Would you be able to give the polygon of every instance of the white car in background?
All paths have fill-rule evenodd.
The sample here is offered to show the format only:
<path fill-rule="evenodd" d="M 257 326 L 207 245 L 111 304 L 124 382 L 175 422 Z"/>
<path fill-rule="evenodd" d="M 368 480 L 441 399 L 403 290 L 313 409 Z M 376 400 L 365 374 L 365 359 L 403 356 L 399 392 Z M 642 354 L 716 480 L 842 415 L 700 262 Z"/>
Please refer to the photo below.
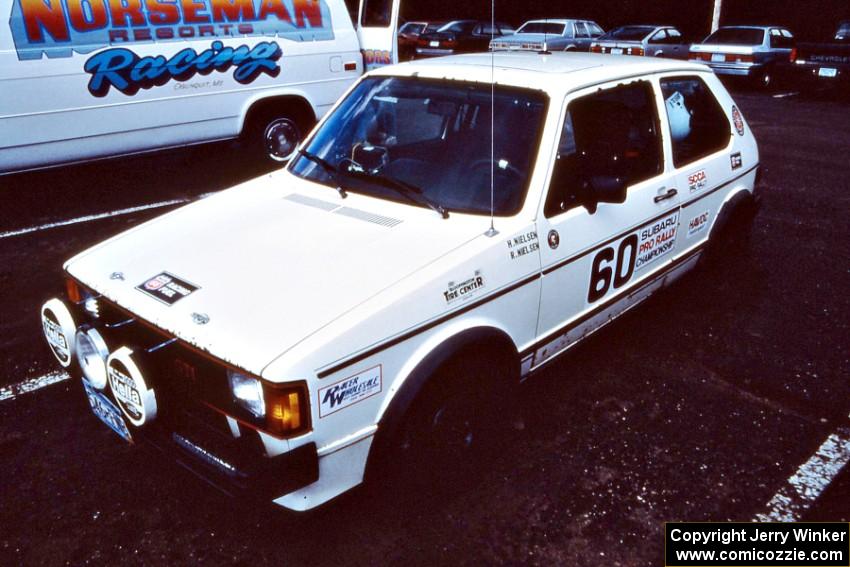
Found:
<path fill-rule="evenodd" d="M 493 39 L 490 43 L 490 50 L 573 51 L 588 51 L 592 42 L 604 33 L 603 29 L 593 21 L 572 19 L 545 19 L 541 20 L 532 20 L 525 23 L 512 35 Z"/>
<path fill-rule="evenodd" d="M 154 219 L 79 254 L 66 263 L 67 297 L 50 299 L 41 309 L 45 337 L 59 363 L 80 378 L 95 414 L 127 441 L 150 440 L 226 491 L 251 490 L 293 511 L 314 508 L 357 485 L 385 464 L 467 449 L 486 404 L 512 399 L 491 395 L 545 365 L 689 270 L 710 250 L 722 262 L 724 235 L 738 234 L 754 208 L 759 155 L 755 139 L 732 98 L 706 66 L 668 60 L 575 54 L 493 53 L 421 61 L 378 69 L 361 79 L 314 130 L 288 167 Z"/>

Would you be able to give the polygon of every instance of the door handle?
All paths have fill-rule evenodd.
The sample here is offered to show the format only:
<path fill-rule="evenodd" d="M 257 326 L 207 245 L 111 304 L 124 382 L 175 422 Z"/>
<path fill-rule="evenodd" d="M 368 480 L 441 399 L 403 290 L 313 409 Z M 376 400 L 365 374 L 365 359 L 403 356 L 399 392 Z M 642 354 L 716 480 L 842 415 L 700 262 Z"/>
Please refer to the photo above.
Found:
<path fill-rule="evenodd" d="M 667 199 L 669 199 L 677 195 L 678 191 L 674 188 L 670 188 L 664 193 L 658 195 L 654 197 L 654 202 L 659 203 Z"/>

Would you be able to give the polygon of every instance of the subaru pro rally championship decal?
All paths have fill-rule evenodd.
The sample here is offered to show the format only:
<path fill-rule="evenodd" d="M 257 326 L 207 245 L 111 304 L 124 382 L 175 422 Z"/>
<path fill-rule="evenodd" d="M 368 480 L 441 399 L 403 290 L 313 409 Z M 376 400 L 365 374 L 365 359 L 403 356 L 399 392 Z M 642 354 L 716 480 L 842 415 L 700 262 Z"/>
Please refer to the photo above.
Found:
<path fill-rule="evenodd" d="M 74 53 L 87 54 L 108 47 L 88 59 L 83 67 L 91 76 L 88 90 L 95 96 L 105 96 L 112 87 L 128 95 L 163 84 L 171 80 L 186 81 L 198 74 L 205 75 L 213 71 L 224 72 L 234 66 L 233 77 L 238 83 L 248 84 L 264 73 L 273 77 L 279 74 L 280 44 L 269 39 L 276 37 L 293 41 L 330 40 L 334 37 L 329 7 L 324 0 L 14 0 L 10 21 L 12 35 L 19 60 L 71 57 Z M 207 38 L 211 41 L 207 49 L 185 48 L 172 55 L 140 56 L 128 47 L 134 44 L 146 44 Z M 232 47 L 215 40 L 251 36 L 270 38 L 266 41 Z"/>

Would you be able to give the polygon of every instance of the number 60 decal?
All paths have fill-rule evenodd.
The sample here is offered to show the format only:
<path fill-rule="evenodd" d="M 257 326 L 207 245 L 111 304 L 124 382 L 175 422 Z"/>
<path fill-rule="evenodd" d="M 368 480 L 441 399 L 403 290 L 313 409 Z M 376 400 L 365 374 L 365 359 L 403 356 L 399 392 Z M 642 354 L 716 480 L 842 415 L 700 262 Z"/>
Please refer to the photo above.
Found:
<path fill-rule="evenodd" d="M 621 241 L 615 253 L 614 247 L 608 247 L 601 250 L 593 259 L 588 297 L 588 302 L 592 303 L 597 301 L 606 295 L 613 284 L 613 289 L 618 289 L 627 283 L 633 276 L 635 265 L 638 241 L 638 234 L 633 234 Z"/>

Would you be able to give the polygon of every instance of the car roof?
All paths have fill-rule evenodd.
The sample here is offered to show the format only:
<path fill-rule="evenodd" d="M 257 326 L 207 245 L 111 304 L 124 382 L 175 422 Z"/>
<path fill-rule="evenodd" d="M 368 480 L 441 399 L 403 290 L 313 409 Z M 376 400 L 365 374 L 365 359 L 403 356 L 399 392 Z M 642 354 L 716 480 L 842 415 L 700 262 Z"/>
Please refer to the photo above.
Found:
<path fill-rule="evenodd" d="M 587 20 L 573 19 L 555 19 L 549 18 L 551 19 L 535 19 L 526 21 L 522 25 L 530 23 L 551 23 L 566 24 L 579 21 L 585 21 Z"/>
<path fill-rule="evenodd" d="M 565 52 L 542 54 L 534 52 L 495 52 L 489 53 L 467 54 L 421 60 L 380 68 L 370 74 L 379 75 L 416 76 L 428 78 L 490 83 L 492 74 L 497 84 L 524 87 L 531 85 L 546 85 L 541 90 L 560 93 L 616 79 L 669 71 L 700 72 L 711 72 L 704 65 L 677 60 L 656 58 L 642 58 L 601 54 Z"/>
<path fill-rule="evenodd" d="M 772 28 L 776 28 L 785 29 L 785 26 L 775 25 L 730 25 L 726 26 L 722 26 L 717 29 L 750 29 L 767 30 Z"/>

